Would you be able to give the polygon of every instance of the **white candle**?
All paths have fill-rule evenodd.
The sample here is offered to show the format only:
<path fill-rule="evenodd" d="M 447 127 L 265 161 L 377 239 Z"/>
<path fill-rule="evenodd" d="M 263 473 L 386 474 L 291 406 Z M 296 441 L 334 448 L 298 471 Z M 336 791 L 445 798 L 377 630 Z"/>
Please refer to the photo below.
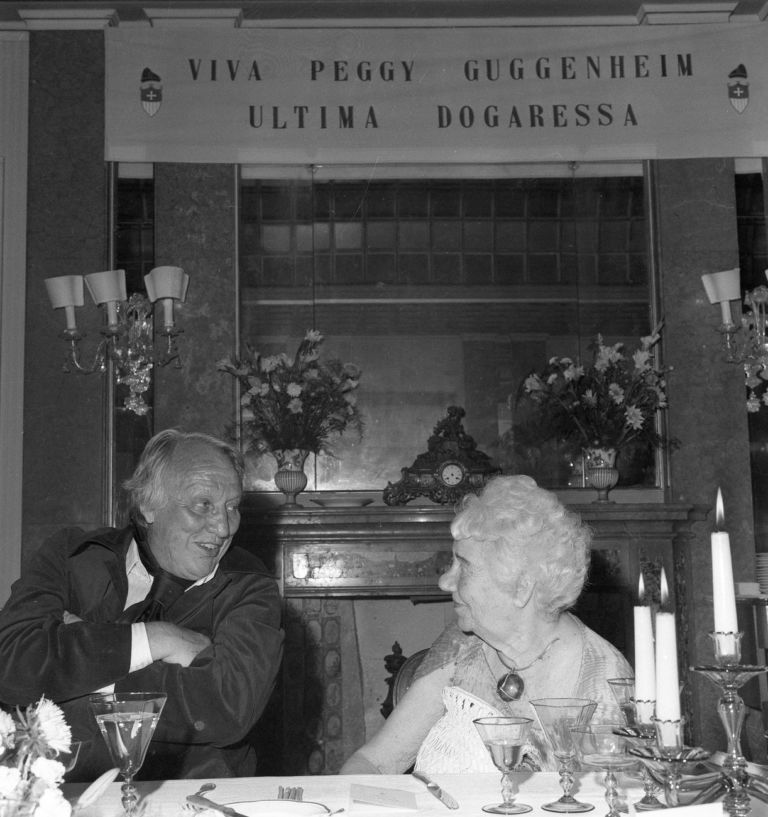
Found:
<path fill-rule="evenodd" d="M 711 534 L 712 572 L 714 612 L 714 632 L 738 632 L 736 605 L 729 536 L 726 532 L 719 530 L 724 521 L 723 504 L 721 491 L 718 487 L 717 497 L 716 516 L 717 530 Z"/>
<path fill-rule="evenodd" d="M 65 313 L 66 329 L 69 331 L 76 331 L 77 328 L 75 311 L 75 307 L 69 305 L 64 307 Z"/>
<path fill-rule="evenodd" d="M 117 309 L 117 301 L 109 301 L 106 303 L 107 313 L 107 320 L 109 326 L 118 326 Z"/>
<path fill-rule="evenodd" d="M 733 320 L 730 303 L 728 300 L 720 301 L 721 310 L 722 324 L 728 326 L 733 326 Z"/>
<path fill-rule="evenodd" d="M 660 720 L 679 720 L 681 716 L 680 707 L 678 667 L 675 621 L 675 613 L 658 611 L 655 618 L 656 630 L 655 652 L 656 668 L 656 718 Z M 661 580 L 661 601 L 662 605 L 666 604 L 668 591 L 665 573 L 662 567 Z"/>
<path fill-rule="evenodd" d="M 650 723 L 653 712 L 653 704 L 642 704 L 638 702 L 654 702 L 656 695 L 655 660 L 651 610 L 650 606 L 642 603 L 634 606 L 634 636 L 635 698 L 637 702 L 637 714 L 639 722 Z M 638 601 L 643 602 L 644 593 L 644 582 L 642 574 L 639 579 L 638 594 Z"/>
<path fill-rule="evenodd" d="M 162 299 L 163 309 L 163 326 L 166 328 L 172 328 L 174 324 L 174 301 L 171 297 Z"/>

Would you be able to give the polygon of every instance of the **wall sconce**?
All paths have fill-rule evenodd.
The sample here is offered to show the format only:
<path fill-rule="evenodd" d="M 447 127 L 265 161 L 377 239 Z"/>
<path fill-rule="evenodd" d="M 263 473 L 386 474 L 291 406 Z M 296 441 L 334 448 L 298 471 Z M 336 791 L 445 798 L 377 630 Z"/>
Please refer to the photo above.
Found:
<path fill-rule="evenodd" d="M 768 380 L 768 337 L 766 333 L 766 323 L 768 304 L 768 287 L 761 286 L 745 293 L 743 302 L 747 310 L 741 314 L 739 324 L 734 323 L 730 302 L 741 299 L 740 270 L 736 268 L 729 270 L 702 275 L 702 282 L 711 304 L 720 303 L 722 322 L 719 328 L 726 361 L 743 366 L 748 393 L 747 410 L 752 413 L 759 412 L 761 405 L 768 405 L 768 392 L 764 392 L 761 399 L 756 390 Z"/>
<path fill-rule="evenodd" d="M 139 292 L 127 297 L 124 270 L 111 270 L 84 275 L 60 276 L 46 279 L 45 283 L 52 306 L 65 311 L 65 328 L 60 335 L 70 345 L 63 371 L 87 374 L 106 371 L 108 361 L 114 364 L 116 383 L 128 385 L 129 394 L 124 401 L 125 408 L 141 416 L 150 410 L 143 397 L 150 384 L 153 365 L 165 366 L 174 361 L 176 368 L 181 366 L 176 338 L 182 331 L 174 325 L 174 303 L 185 301 L 190 278 L 180 267 L 163 266 L 152 269 L 144 278 L 148 298 Z M 84 366 L 81 359 L 81 342 L 86 335 L 77 329 L 75 309 L 84 305 L 83 288 L 84 282 L 97 306 L 102 306 L 106 314 L 106 326 L 100 330 L 103 337 L 96 348 L 92 362 Z M 157 334 L 165 338 L 165 345 L 156 350 L 153 326 L 153 305 L 156 301 L 163 305 L 162 327 Z"/>

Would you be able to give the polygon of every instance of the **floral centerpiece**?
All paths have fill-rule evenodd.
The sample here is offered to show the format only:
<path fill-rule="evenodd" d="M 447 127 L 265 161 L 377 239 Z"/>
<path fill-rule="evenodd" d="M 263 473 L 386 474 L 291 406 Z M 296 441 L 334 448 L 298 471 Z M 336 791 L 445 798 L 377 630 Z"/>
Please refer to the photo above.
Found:
<path fill-rule="evenodd" d="M 653 350 L 660 338 L 658 328 L 651 335 L 641 338 L 639 347 L 630 353 L 626 352 L 623 344 L 606 345 L 601 334 L 589 345 L 594 357 L 591 365 L 584 366 L 568 357 L 552 357 L 542 371 L 532 373 L 525 379 L 520 400 L 529 401 L 535 409 L 536 425 L 550 439 L 557 439 L 585 450 L 598 449 L 603 452 L 603 459 L 612 466 L 616 452 L 632 444 L 643 444 L 656 448 L 676 443 L 664 438 L 657 429 L 656 414 L 667 407 L 666 388 L 666 369 L 658 364 Z"/>
<path fill-rule="evenodd" d="M 5 817 L 28 815 L 36 817 L 69 817 L 72 808 L 60 789 L 65 773 L 65 766 L 58 757 L 71 752 L 71 732 L 60 707 L 45 698 L 23 710 L 17 708 L 15 717 L 6 711 L 0 711 L 0 813 Z"/>
<path fill-rule="evenodd" d="M 284 353 L 266 356 L 247 346 L 247 356 L 239 360 L 228 357 L 218 362 L 217 368 L 237 378 L 242 388 L 243 428 L 251 448 L 260 453 L 272 452 L 280 464 L 285 452 L 331 453 L 330 440 L 350 428 L 362 433 L 362 421 L 357 402 L 357 390 L 361 374 L 359 367 L 333 358 L 320 362 L 320 347 L 324 339 L 317 330 L 309 330 L 292 357 Z"/>

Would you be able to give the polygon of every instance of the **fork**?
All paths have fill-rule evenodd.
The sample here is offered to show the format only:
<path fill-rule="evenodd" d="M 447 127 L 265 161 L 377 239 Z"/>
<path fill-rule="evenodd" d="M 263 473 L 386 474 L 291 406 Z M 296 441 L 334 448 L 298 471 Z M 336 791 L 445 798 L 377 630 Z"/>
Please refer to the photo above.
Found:
<path fill-rule="evenodd" d="M 303 801 L 303 787 L 286 787 L 280 786 L 278 790 L 278 799 L 284 800 Z"/>

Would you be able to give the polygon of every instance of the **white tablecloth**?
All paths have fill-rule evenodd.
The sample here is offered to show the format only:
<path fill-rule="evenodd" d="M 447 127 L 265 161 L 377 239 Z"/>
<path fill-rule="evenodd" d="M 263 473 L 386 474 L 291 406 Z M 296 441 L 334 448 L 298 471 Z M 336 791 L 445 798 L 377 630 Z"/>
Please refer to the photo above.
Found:
<path fill-rule="evenodd" d="M 459 810 L 449 810 L 429 793 L 423 783 L 408 775 L 373 775 L 235 778 L 215 780 L 216 788 L 206 795 L 220 803 L 227 803 L 276 798 L 279 786 L 301 786 L 304 790 L 304 800 L 320 802 L 332 810 L 344 808 L 344 817 L 405 817 L 415 811 L 375 806 L 352 801 L 350 793 L 354 784 L 415 793 L 417 813 L 429 817 L 479 817 L 483 805 L 501 802 L 500 774 L 469 774 L 465 775 L 437 775 L 433 778 L 459 801 Z M 144 801 L 143 817 L 181 817 L 186 796 L 196 792 L 202 780 L 169 780 L 154 782 L 138 782 L 137 786 Z M 548 815 L 540 806 L 561 796 L 557 773 L 515 774 L 520 789 L 516 799 L 534 807 L 532 815 Z M 601 773 L 579 773 L 574 794 L 577 798 L 594 804 L 596 808 L 590 814 L 601 817 L 607 813 Z M 78 812 L 77 817 L 121 817 L 120 784 L 114 782 L 96 804 Z M 643 797 L 639 780 L 619 775 L 620 790 L 632 803 Z M 752 811 L 758 817 L 768 817 L 768 811 L 761 804 Z M 78 792 L 74 787 L 65 792 L 73 798 Z"/>

